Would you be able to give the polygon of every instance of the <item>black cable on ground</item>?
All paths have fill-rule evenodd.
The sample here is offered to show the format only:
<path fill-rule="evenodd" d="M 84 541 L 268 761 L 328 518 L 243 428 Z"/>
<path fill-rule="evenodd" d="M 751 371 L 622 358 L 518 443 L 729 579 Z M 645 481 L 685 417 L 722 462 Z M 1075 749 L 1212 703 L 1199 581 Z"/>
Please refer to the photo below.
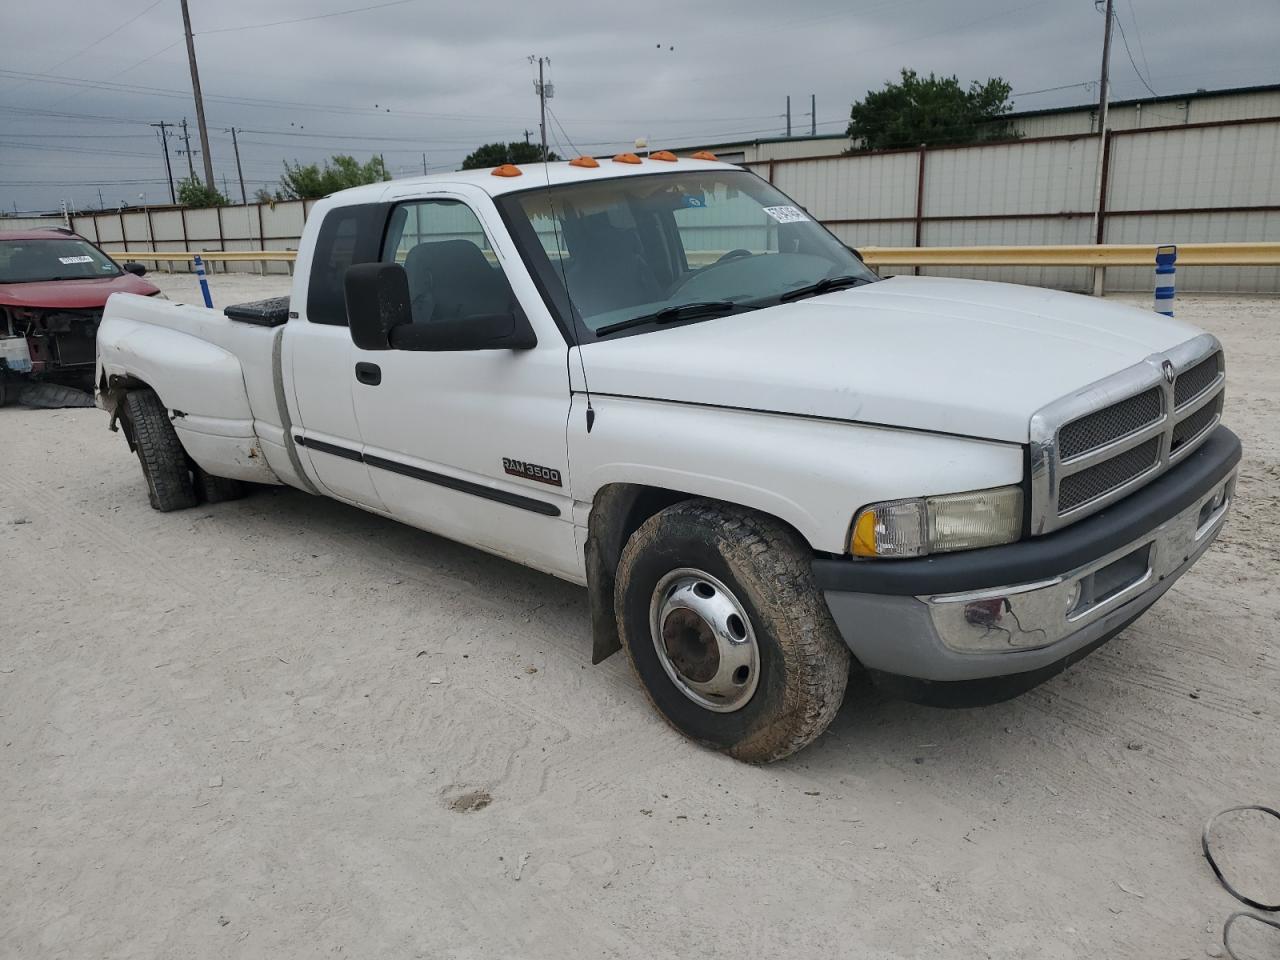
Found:
<path fill-rule="evenodd" d="M 1280 911 L 1280 904 L 1266 904 L 1252 899 L 1238 892 L 1225 877 L 1210 848 L 1209 836 L 1214 823 L 1221 817 L 1230 813 L 1246 811 L 1258 811 L 1280 820 L 1280 811 L 1260 805 L 1242 805 L 1221 811 L 1208 820 L 1202 833 L 1202 846 L 1203 854 L 1217 877 L 1226 890 L 1239 901 L 1253 908 L 1269 912 Z M 1262 918 L 1254 918 L 1272 925 L 1278 925 Z M 1227 936 L 1224 928 L 1224 942 Z"/>
<path fill-rule="evenodd" d="M 1240 918 L 1247 918 L 1265 925 L 1280 929 L 1280 920 L 1262 917 L 1246 912 L 1235 912 L 1228 917 L 1223 929 L 1223 945 L 1231 960 L 1246 960 L 1235 953 L 1230 942 L 1230 934 L 1233 923 Z"/>

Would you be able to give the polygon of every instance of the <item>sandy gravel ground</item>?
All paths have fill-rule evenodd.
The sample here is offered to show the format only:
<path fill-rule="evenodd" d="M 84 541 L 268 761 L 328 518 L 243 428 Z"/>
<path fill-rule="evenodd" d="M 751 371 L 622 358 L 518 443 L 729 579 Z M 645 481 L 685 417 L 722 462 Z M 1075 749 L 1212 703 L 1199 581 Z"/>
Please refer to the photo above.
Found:
<path fill-rule="evenodd" d="M 1172 958 L 1208 956 L 1233 904 L 1199 857 L 1199 829 L 1209 814 L 1234 803 L 1280 801 L 1280 558 L 1280 300 L 1183 297 L 1178 312 L 1217 333 L 1227 345 L 1231 379 L 1227 419 L 1247 443 L 1235 514 L 1217 547 L 1127 634 L 1042 688 L 1006 705 L 953 713 L 893 702 L 857 681 L 830 733 L 790 762 L 749 768 L 686 743 L 651 712 L 621 656 L 592 669 L 585 592 L 511 564 L 299 491 L 264 491 L 239 502 L 166 515 L 149 510 L 138 465 L 100 411 L 0 410 L 0 953 L 10 958 L 265 958 L 1110 957 Z M 218 305 L 279 291 L 279 280 L 213 278 Z M 193 297 L 190 280 L 160 277 L 173 296 Z"/>

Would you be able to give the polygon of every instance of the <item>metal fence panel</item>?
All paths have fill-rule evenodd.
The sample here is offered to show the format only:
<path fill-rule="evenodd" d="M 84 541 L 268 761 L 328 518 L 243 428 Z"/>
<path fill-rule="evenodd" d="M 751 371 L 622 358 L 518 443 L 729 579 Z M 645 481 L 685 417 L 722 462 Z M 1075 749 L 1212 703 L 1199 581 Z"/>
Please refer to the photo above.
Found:
<path fill-rule="evenodd" d="M 1097 137 L 1081 137 L 1077 139 L 1038 141 L 928 151 L 925 160 L 924 216 L 976 216 L 1002 214 L 1048 214 L 1092 210 L 1098 146 Z"/>
<path fill-rule="evenodd" d="M 860 155 L 826 158 L 774 165 L 773 182 L 779 189 L 798 200 L 815 217 L 822 220 L 836 220 L 905 217 L 914 217 L 918 173 L 916 153 L 894 153 L 881 155 Z"/>

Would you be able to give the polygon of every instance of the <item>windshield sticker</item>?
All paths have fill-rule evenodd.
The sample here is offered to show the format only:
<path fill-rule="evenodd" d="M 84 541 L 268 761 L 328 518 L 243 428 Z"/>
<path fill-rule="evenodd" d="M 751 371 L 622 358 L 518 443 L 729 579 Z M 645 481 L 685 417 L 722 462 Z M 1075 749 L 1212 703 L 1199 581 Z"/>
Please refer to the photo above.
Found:
<path fill-rule="evenodd" d="M 792 205 L 782 205 L 780 206 L 767 206 L 762 208 L 771 218 L 780 223 L 802 222 L 811 219 L 803 211 Z"/>
<path fill-rule="evenodd" d="M 683 206 L 687 208 L 704 208 L 708 205 L 704 196 L 697 196 L 685 194 L 682 196 Z"/>
<path fill-rule="evenodd" d="M 65 265 L 83 263 L 92 263 L 94 259 L 90 256 L 84 255 L 86 256 L 58 257 L 59 262 Z"/>

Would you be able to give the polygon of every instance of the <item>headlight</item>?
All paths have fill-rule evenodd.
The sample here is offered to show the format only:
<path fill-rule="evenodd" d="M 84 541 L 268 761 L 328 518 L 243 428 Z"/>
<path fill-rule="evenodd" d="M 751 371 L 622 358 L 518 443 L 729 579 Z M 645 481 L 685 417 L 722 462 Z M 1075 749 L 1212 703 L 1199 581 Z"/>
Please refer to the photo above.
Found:
<path fill-rule="evenodd" d="M 1020 486 L 1009 486 L 980 491 L 884 502 L 864 507 L 856 516 L 850 540 L 850 548 L 854 556 L 884 558 L 916 557 L 934 553 L 978 548 L 1013 542 L 1021 537 L 1023 522 L 1023 498 Z"/>

